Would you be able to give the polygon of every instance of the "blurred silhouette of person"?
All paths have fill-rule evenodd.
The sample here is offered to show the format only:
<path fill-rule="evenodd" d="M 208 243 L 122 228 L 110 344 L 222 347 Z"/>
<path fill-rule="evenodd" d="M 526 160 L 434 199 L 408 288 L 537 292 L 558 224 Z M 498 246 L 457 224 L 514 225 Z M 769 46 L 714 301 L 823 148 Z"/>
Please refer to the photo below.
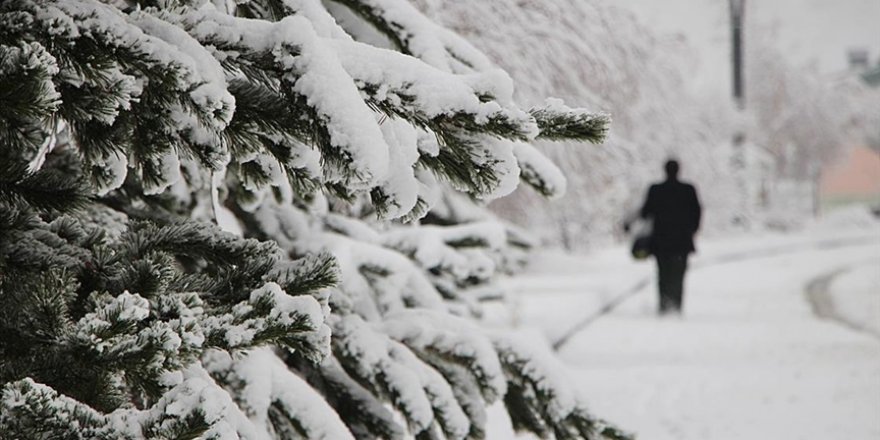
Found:
<path fill-rule="evenodd" d="M 663 315 L 670 313 L 681 314 L 682 308 L 684 279 L 689 254 L 695 251 L 694 236 L 700 226 L 701 208 L 695 187 L 678 179 L 679 163 L 675 160 L 668 160 L 665 164 L 666 181 L 654 184 L 649 188 L 645 201 L 639 213 L 640 217 L 650 221 L 653 226 L 649 241 L 649 250 L 656 260 L 658 269 L 659 313 Z"/>

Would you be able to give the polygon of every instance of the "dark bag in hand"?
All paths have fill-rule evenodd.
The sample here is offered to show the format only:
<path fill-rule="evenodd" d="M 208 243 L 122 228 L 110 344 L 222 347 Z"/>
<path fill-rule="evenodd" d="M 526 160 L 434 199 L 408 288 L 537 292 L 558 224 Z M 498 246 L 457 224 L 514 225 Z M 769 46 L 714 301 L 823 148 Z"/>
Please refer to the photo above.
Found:
<path fill-rule="evenodd" d="M 640 234 L 635 237 L 631 250 L 631 253 L 634 259 L 638 260 L 642 260 L 646 259 L 651 255 L 650 248 L 650 238 L 651 238 L 649 234 Z"/>
<path fill-rule="evenodd" d="M 632 220 L 624 223 L 624 230 L 629 233 L 632 238 L 631 255 L 636 260 L 646 260 L 651 254 L 651 240 L 653 229 L 652 221 L 636 217 Z"/>

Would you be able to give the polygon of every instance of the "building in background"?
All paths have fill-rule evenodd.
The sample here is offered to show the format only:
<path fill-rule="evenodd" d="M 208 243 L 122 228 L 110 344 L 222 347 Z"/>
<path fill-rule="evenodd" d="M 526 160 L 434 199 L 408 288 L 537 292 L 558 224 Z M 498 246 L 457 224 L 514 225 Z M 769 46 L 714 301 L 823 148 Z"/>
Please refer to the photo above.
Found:
<path fill-rule="evenodd" d="M 849 203 L 867 203 L 876 210 L 880 210 L 880 127 L 875 127 L 876 136 L 869 136 L 864 143 L 852 145 L 841 159 L 824 167 L 821 172 L 819 195 L 822 208 L 825 209 Z M 848 52 L 850 72 L 858 76 L 870 89 L 880 90 L 880 60 L 874 66 L 870 66 L 867 50 L 853 49 Z M 880 112 L 880 107 L 874 109 Z"/>
<path fill-rule="evenodd" d="M 880 152 L 867 146 L 853 146 L 842 160 L 823 169 L 820 188 L 822 207 L 826 208 L 848 203 L 868 203 L 874 206 L 880 205 Z"/>

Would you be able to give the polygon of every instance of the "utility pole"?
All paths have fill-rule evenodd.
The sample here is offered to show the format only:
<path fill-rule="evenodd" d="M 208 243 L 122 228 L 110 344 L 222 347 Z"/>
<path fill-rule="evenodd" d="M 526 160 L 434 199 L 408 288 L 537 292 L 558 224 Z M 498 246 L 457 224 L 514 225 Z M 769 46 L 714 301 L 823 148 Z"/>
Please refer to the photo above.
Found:
<path fill-rule="evenodd" d="M 731 27 L 732 83 L 733 97 L 736 107 L 740 114 L 733 135 L 732 141 L 731 164 L 737 186 L 740 192 L 737 202 L 737 211 L 732 219 L 733 224 L 746 226 L 750 216 L 750 187 L 746 179 L 746 139 L 744 119 L 745 103 L 745 96 L 743 66 L 743 27 L 745 0 L 729 0 Z"/>
<path fill-rule="evenodd" d="M 743 24 L 745 0 L 729 0 L 732 36 L 732 66 L 733 96 L 738 109 L 741 111 L 745 109 L 745 97 L 743 79 Z"/>

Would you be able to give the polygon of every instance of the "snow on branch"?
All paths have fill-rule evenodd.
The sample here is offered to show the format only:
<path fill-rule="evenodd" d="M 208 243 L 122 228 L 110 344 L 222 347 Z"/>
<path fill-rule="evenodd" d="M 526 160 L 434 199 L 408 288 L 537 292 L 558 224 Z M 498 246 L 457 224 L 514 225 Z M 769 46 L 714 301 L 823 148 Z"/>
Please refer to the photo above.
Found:
<path fill-rule="evenodd" d="M 403 310 L 387 316 L 383 328 L 391 337 L 405 344 L 417 352 L 422 352 L 456 362 L 465 367 L 475 379 L 486 402 L 492 402 L 506 393 L 506 385 L 497 355 L 490 341 L 477 326 L 465 319 L 426 310 Z"/>
<path fill-rule="evenodd" d="M 0 404 L 0 431 L 13 437 L 24 438 L 33 437 L 33 427 L 38 424 L 46 431 L 65 438 L 78 439 L 131 439 L 135 437 L 113 429 L 107 416 L 71 398 L 61 395 L 50 387 L 37 383 L 28 377 L 18 381 L 4 384 Z"/>
<path fill-rule="evenodd" d="M 423 226 L 401 227 L 383 234 L 382 241 L 384 245 L 406 255 L 420 266 L 447 301 L 456 301 L 465 306 L 468 312 L 478 314 L 479 308 L 476 303 L 479 299 L 468 292 L 468 288 L 485 284 L 497 274 L 496 257 L 507 245 L 505 229 L 500 223 L 489 221 L 483 221 L 443 227 L 433 226 Z"/>
<path fill-rule="evenodd" d="M 426 17 L 407 1 L 397 0 L 332 0 L 346 6 L 361 16 L 389 38 L 401 52 L 414 56 L 435 67 L 448 72 L 465 73 L 491 69 L 493 65 L 486 56 L 461 37 L 437 24 Z"/>
<path fill-rule="evenodd" d="M 550 198 L 558 198 L 564 195 L 567 186 L 567 182 L 562 172 L 556 165 L 533 146 L 530 144 L 522 142 L 514 142 L 514 153 L 521 171 L 520 176 L 522 180 L 544 196 Z"/>
<path fill-rule="evenodd" d="M 335 327 L 338 337 L 334 350 L 336 357 L 330 364 L 322 368 L 325 379 L 335 382 L 351 380 L 353 376 L 370 388 L 379 391 L 379 395 L 387 395 L 392 405 L 401 410 L 412 433 L 418 436 L 443 434 L 443 438 L 464 439 L 471 430 L 470 420 L 456 397 L 457 393 L 443 375 L 421 359 L 406 346 L 367 326 L 359 317 L 342 317 Z M 370 397 L 357 395 L 362 405 L 366 407 L 373 417 L 384 418 L 383 412 Z M 370 351 L 369 355 L 361 356 L 362 351 Z M 346 370 L 337 367 L 337 362 Z"/>
<path fill-rule="evenodd" d="M 324 310 L 315 298 L 304 295 L 292 297 L 288 295 L 275 283 L 267 283 L 262 287 L 253 291 L 247 300 L 233 306 L 230 313 L 208 317 L 203 324 L 205 331 L 207 346 L 219 347 L 229 350 L 236 350 L 274 342 L 289 349 L 300 351 L 305 358 L 319 360 L 326 356 L 329 351 L 330 330 L 324 323 Z"/>
<path fill-rule="evenodd" d="M 258 428 L 258 440 L 274 438 L 267 427 L 273 426 L 275 431 L 291 438 L 338 440 L 354 439 L 352 435 L 337 414 L 320 395 L 301 378 L 292 372 L 285 363 L 268 348 L 257 348 L 240 357 L 233 358 L 226 352 L 215 350 L 209 351 L 204 358 L 207 371 L 227 390 L 239 398 L 237 403 Z"/>
<path fill-rule="evenodd" d="M 241 56 L 255 62 L 268 62 L 265 71 L 278 71 L 284 91 L 305 110 L 320 128 L 315 144 L 323 149 L 324 160 L 335 167 L 325 167 L 325 178 L 332 183 L 343 183 L 359 188 L 369 188 L 385 177 L 388 170 L 389 149 L 371 111 L 363 101 L 351 77 L 341 66 L 334 50 L 329 47 L 330 41 L 321 39 L 307 19 L 297 16 L 289 16 L 276 23 L 230 16 L 210 7 L 203 7 L 197 10 L 188 10 L 184 15 L 166 14 L 162 18 L 177 21 L 203 44 L 224 52 L 216 55 L 223 58 Z"/>
<path fill-rule="evenodd" d="M 62 98 L 58 112 L 67 122 L 80 150 L 91 165 L 110 166 L 110 172 L 97 169 L 93 178 L 100 191 L 106 192 L 119 186 L 125 178 L 128 157 L 135 158 L 133 166 L 139 170 L 147 192 L 160 192 L 180 177 L 176 169 L 179 154 L 186 153 L 198 158 L 206 167 L 222 167 L 229 155 L 216 136 L 228 123 L 234 111 L 234 101 L 215 65 L 203 65 L 211 57 L 188 36 L 177 34 L 172 35 L 186 50 L 144 32 L 137 24 L 143 24 L 163 37 L 170 38 L 168 26 L 144 20 L 137 14 L 127 16 L 114 7 L 92 0 L 72 0 L 48 3 L 25 0 L 13 0 L 0 6 L 1 35 L 8 39 L 34 40 L 52 49 L 61 69 L 55 77 Z"/>
<path fill-rule="evenodd" d="M 353 38 L 343 30 L 337 23 L 335 18 L 329 13 L 320 0 L 282 0 L 283 5 L 294 13 L 304 17 L 310 21 L 318 35 L 324 38 L 332 38 L 346 40 L 350 40 Z"/>
<path fill-rule="evenodd" d="M 508 332 L 503 334 L 499 332 L 493 335 L 493 344 L 499 355 L 508 383 L 508 391 L 504 397 L 504 401 L 516 429 L 531 431 L 543 437 L 566 438 L 580 438 L 602 440 L 632 440 L 630 435 L 607 423 L 592 416 L 584 407 L 575 391 L 568 386 L 571 382 L 563 365 L 554 356 L 544 340 L 520 332 L 516 333 Z"/>
<path fill-rule="evenodd" d="M 512 90 L 511 79 L 500 69 L 466 75 L 455 75 L 432 67 L 412 57 L 396 52 L 356 42 L 342 41 L 332 41 L 332 45 L 338 54 L 343 66 L 369 98 L 372 104 L 387 114 L 402 117 L 417 125 L 430 128 L 436 132 L 452 129 L 484 133 L 507 138 L 530 139 L 537 135 L 537 128 L 528 113 L 510 105 Z"/>
<path fill-rule="evenodd" d="M 402 440 L 407 438 L 406 430 L 399 422 L 399 418 L 386 403 L 382 401 L 380 396 L 372 392 L 348 374 L 335 356 L 330 356 L 317 366 L 300 363 L 296 364 L 298 370 L 307 373 L 305 377 L 317 388 L 323 389 L 324 394 L 345 421 L 350 430 L 360 438 L 375 436 L 381 438 L 392 440 Z"/>
<path fill-rule="evenodd" d="M 378 235 L 366 225 L 355 220 L 330 215 L 323 219 L 323 224 L 306 224 L 305 213 L 289 206 L 274 206 L 270 203 L 264 203 L 253 218 L 267 231 L 278 231 L 279 243 L 284 249 L 307 250 L 311 252 L 330 252 L 338 265 L 340 294 L 347 296 L 356 312 L 366 317 L 377 317 L 390 311 L 408 307 L 420 307 L 432 309 L 444 309 L 442 297 L 415 263 L 403 255 L 381 245 Z M 289 239 L 283 239 L 286 234 L 294 235 Z"/>
<path fill-rule="evenodd" d="M 153 406 L 144 410 L 122 408 L 107 414 L 103 414 L 81 403 L 29 378 L 10 383 L 4 385 L 0 402 L 0 431 L 15 438 L 35 438 L 50 433 L 72 439 L 133 440 L 160 438 L 179 438 L 190 436 L 227 440 L 237 440 L 241 438 L 253 438 L 253 432 L 245 418 L 236 414 L 236 407 L 229 395 L 220 388 L 208 377 L 190 376 L 167 393 Z"/>

